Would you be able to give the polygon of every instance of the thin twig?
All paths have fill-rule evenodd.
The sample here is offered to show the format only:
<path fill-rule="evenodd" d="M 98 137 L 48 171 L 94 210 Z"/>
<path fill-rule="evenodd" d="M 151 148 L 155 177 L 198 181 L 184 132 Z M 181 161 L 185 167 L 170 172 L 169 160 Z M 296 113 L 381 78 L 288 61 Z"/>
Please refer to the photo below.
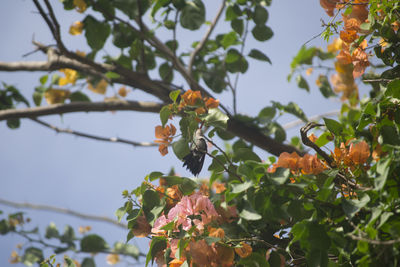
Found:
<path fill-rule="evenodd" d="M 163 105 L 159 103 L 153 102 L 131 101 L 124 101 L 120 101 L 98 102 L 74 102 L 66 104 L 52 104 L 54 105 L 36 107 L 17 109 L 9 109 L 0 111 L 0 121 L 3 120 L 21 118 L 34 118 L 42 116 L 51 115 L 70 113 L 77 112 L 93 112 L 116 111 L 132 111 L 147 112 L 158 113 L 161 109 Z"/>
<path fill-rule="evenodd" d="M 21 203 L 7 200 L 3 199 L 0 198 L 0 204 L 17 208 L 24 208 L 38 210 L 54 212 L 62 214 L 65 214 L 80 218 L 82 219 L 89 220 L 97 221 L 109 223 L 122 228 L 126 229 L 127 225 L 111 218 L 105 216 L 91 215 L 64 208 L 57 207 L 48 205 L 44 205 L 28 203 Z"/>
<path fill-rule="evenodd" d="M 145 46 L 144 42 L 145 40 L 143 36 L 141 36 L 141 52 L 140 50 L 141 64 L 142 72 L 146 74 L 147 76 L 147 69 L 145 57 Z M 139 12 L 138 18 L 137 18 L 140 30 L 141 32 L 145 31 L 143 29 L 142 13 L 141 0 L 137 0 L 138 10 L 138 14 Z"/>
<path fill-rule="evenodd" d="M 226 0 L 223 0 L 221 5 L 217 13 L 209 27 L 206 33 L 190 55 L 190 57 L 188 65 L 188 73 L 191 77 L 192 75 L 192 70 L 194 61 L 197 54 L 201 51 L 208 40 L 214 29 L 218 21 L 219 20 L 224 9 L 225 8 Z"/>
<path fill-rule="evenodd" d="M 244 182 L 242 178 L 236 173 L 229 170 L 218 158 L 207 152 L 206 153 L 207 155 L 212 158 L 220 164 L 226 172 L 234 176 L 242 183 Z"/>
<path fill-rule="evenodd" d="M 237 112 L 237 93 L 238 83 L 240 74 L 239 71 L 236 75 L 234 83 L 232 90 L 233 96 L 233 107 L 234 113 L 236 116 Z M 246 20 L 245 28 L 244 33 L 242 40 L 241 50 L 240 51 L 240 55 L 243 56 L 243 54 L 245 46 L 246 38 L 247 40 L 248 30 L 249 20 Z"/>
<path fill-rule="evenodd" d="M 31 120 L 48 128 L 52 129 L 58 133 L 64 133 L 87 138 L 96 140 L 101 141 L 116 143 L 121 143 L 131 145 L 137 147 L 151 147 L 158 146 L 158 144 L 149 142 L 139 142 L 131 141 L 126 139 L 115 137 L 103 137 L 85 133 L 65 128 L 60 128 L 45 122 L 39 119 L 35 118 L 31 118 Z"/>
<path fill-rule="evenodd" d="M 384 240 L 386 241 L 378 240 L 373 240 L 357 236 L 352 234 L 348 234 L 349 237 L 354 240 L 358 240 L 366 242 L 370 244 L 377 245 L 392 245 L 396 243 L 400 243 L 400 238 L 392 240 Z"/>
<path fill-rule="evenodd" d="M 324 117 L 336 116 L 336 115 L 340 114 L 340 110 L 334 110 L 328 112 L 309 117 L 309 121 L 318 121 Z M 286 130 L 293 128 L 297 126 L 305 124 L 304 123 L 304 121 L 299 119 L 285 124 L 282 127 Z"/>

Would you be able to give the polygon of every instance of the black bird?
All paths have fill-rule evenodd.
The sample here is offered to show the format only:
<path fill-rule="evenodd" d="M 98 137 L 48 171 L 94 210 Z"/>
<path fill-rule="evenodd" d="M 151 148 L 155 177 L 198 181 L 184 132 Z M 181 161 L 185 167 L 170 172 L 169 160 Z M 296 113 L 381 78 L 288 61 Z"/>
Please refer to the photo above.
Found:
<path fill-rule="evenodd" d="M 207 154 L 207 144 L 205 139 L 202 134 L 201 129 L 197 129 L 195 133 L 193 142 L 190 149 L 190 153 L 188 154 L 183 158 L 184 162 L 183 167 L 187 166 L 186 167 L 192 174 L 196 176 L 200 173 L 204 163 L 206 152 Z"/>

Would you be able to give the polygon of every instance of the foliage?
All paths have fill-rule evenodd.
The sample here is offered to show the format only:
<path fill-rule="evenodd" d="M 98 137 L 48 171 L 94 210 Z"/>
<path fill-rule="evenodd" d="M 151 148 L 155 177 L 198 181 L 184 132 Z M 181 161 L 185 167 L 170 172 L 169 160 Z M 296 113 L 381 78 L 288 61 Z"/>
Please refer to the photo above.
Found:
<path fill-rule="evenodd" d="M 85 89 L 104 96 L 111 85 L 123 84 L 118 93 L 104 101 L 119 101 L 129 93 L 125 86 L 136 87 L 159 98 L 165 106 L 159 110 L 161 125 L 155 126 L 155 134 L 161 155 L 167 154 L 170 145 L 179 160 L 188 154 L 196 129 L 202 129 L 213 150 L 206 153 L 213 160 L 208 167 L 211 176 L 206 180 L 193 179 L 172 173 L 151 172 L 138 188 L 122 192 L 126 203 L 115 212 L 119 220 L 125 218 L 128 223 L 127 244 L 117 243 L 112 250 L 99 235 L 90 234 L 78 239 L 70 226 L 61 235 L 54 224 L 47 227 L 45 238 L 59 239 L 60 246 L 51 246 L 56 254 L 66 251 L 93 253 L 107 252 L 112 254 L 108 260 L 116 263 L 118 253 L 136 258 L 142 255 L 129 243 L 132 238 L 151 237 L 151 242 L 144 262 L 173 266 L 341 266 L 398 265 L 400 230 L 399 206 L 400 168 L 400 82 L 399 78 L 400 8 L 398 1 L 357 0 L 351 1 L 321 0 L 320 4 L 332 19 L 325 27 L 322 37 L 328 39 L 338 31 L 338 37 L 329 44 L 326 51 L 320 48 L 303 46 L 293 60 L 288 80 L 294 77 L 299 88 L 309 92 L 312 88 L 303 73 L 309 75 L 314 70 L 319 71 L 316 84 L 323 96 L 336 98 L 341 94 L 342 108 L 337 119 L 324 118 L 323 124 L 309 123 L 301 130 L 302 146 L 297 138 L 276 157 L 262 159 L 252 150 L 257 144 L 242 137 L 246 128 L 263 136 L 273 136 L 273 144 L 282 144 L 286 139 L 286 132 L 277 120 L 284 113 L 289 113 L 308 123 L 308 118 L 297 103 L 284 104 L 274 101 L 253 117 L 237 114 L 235 105 L 233 115 L 211 94 L 230 89 L 235 95 L 237 88 L 230 82 L 232 76 L 248 72 L 249 58 L 271 63 L 269 57 L 253 47 L 246 56 L 243 48 L 247 37 L 264 43 L 274 35 L 268 23 L 270 1 L 247 0 L 223 1 L 221 12 L 230 25 L 227 32 L 209 35 L 192 45 L 192 54 L 179 48 L 179 39 L 161 41 L 155 37 L 157 27 L 174 33 L 178 27 L 197 32 L 205 23 L 206 8 L 203 1 L 141 0 L 135 1 L 63 0 L 64 9 L 85 13 L 85 18 L 70 27 L 71 35 L 84 35 L 92 51 L 88 53 L 65 51 L 61 40 L 57 39 L 57 28 L 53 29 L 59 53 L 91 68 L 58 68 L 64 77 L 52 73 L 41 77 L 33 95 L 34 104 L 39 105 L 44 97 L 49 105 L 78 101 L 90 101 Z M 45 241 L 29 237 L 35 230 L 28 232 L 17 229 L 24 222 L 22 213 L 18 213 L 0 221 L 0 234 L 19 233 L 29 240 L 47 246 Z M 4 84 L 0 94 L 1 109 L 14 109 L 19 102 L 30 105 L 15 87 Z M 44 266 L 54 265 L 54 256 L 45 259 L 41 248 L 27 247 L 22 257 L 15 253 L 12 259 L 29 265 L 39 261 Z M 122 54 L 116 58 L 105 56 L 103 65 L 94 61 L 109 37 Z M 361 79 L 369 89 L 369 97 L 360 100 L 357 83 Z M 189 85 L 188 90 L 172 85 L 177 74 Z M 142 19 L 145 14 L 150 15 L 155 29 L 148 30 Z M 213 141 L 219 137 L 228 143 L 223 150 Z M 19 121 L 11 119 L 6 122 L 10 128 L 18 128 Z M 313 148 L 316 154 L 306 153 L 293 146 Z M 150 79 L 150 70 L 158 69 L 159 80 Z M 208 27 L 211 34 L 219 18 L 218 14 Z M 231 130 L 232 122 L 240 123 L 241 132 Z M 94 265 L 92 258 L 85 258 L 81 265 Z M 79 80 L 88 86 L 83 90 L 76 86 Z M 320 136 L 307 133 L 316 126 Z M 68 266 L 75 266 L 69 257 L 64 260 Z M 180 122 L 176 126 L 168 121 L 173 118 Z M 126 18 L 117 17 L 122 12 Z"/>

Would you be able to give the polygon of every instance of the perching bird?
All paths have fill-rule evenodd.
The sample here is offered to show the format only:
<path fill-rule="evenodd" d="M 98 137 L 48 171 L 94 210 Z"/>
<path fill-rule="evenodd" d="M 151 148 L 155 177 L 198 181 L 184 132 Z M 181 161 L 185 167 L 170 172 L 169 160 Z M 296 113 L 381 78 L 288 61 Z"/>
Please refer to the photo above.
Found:
<path fill-rule="evenodd" d="M 197 176 L 200 172 L 203 166 L 205 158 L 205 154 L 207 153 L 207 144 L 205 139 L 202 134 L 201 129 L 197 129 L 195 133 L 193 142 L 190 149 L 190 153 L 188 154 L 183 158 L 184 162 L 183 167 L 187 166 L 187 168 L 193 175 Z"/>

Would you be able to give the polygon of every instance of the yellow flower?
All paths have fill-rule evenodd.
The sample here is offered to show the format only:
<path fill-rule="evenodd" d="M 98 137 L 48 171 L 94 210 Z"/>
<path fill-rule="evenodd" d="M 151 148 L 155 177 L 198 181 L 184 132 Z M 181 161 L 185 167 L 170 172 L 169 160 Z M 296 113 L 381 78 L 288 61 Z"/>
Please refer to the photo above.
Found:
<path fill-rule="evenodd" d="M 108 256 L 107 254 L 106 260 L 107 264 L 112 265 L 114 265 L 120 262 L 120 259 L 118 254 L 109 254 Z"/>
<path fill-rule="evenodd" d="M 341 39 L 339 38 L 335 38 L 333 42 L 327 46 L 327 51 L 333 53 L 335 53 L 342 49 L 342 43 L 343 43 Z"/>
<path fill-rule="evenodd" d="M 104 95 L 106 91 L 108 84 L 106 80 L 103 79 L 99 81 L 95 87 L 89 82 L 88 87 L 88 89 L 95 93 L 102 94 Z"/>
<path fill-rule="evenodd" d="M 77 49 L 75 53 L 79 56 L 81 57 L 85 57 L 86 55 L 86 53 L 82 51 L 78 50 Z"/>
<path fill-rule="evenodd" d="M 69 29 L 69 33 L 72 35 L 78 35 L 82 33 L 84 25 L 82 22 L 78 21 L 75 22 L 71 25 Z"/>
<path fill-rule="evenodd" d="M 310 69 L 309 67 L 306 71 L 306 75 L 309 76 L 312 74 L 313 70 L 314 69 L 310 67 Z"/>
<path fill-rule="evenodd" d="M 64 103 L 64 102 L 69 96 L 70 92 L 69 90 L 55 89 L 50 89 L 45 92 L 44 96 L 46 100 L 46 102 L 50 105 L 60 103 Z"/>
<path fill-rule="evenodd" d="M 87 5 L 85 1 L 83 0 L 73 0 L 73 4 L 78 12 L 81 13 L 82 13 L 87 9 Z"/>
<path fill-rule="evenodd" d="M 118 91 L 118 94 L 122 97 L 126 97 L 129 91 L 127 90 L 125 86 L 121 87 Z"/>
<path fill-rule="evenodd" d="M 59 86 L 63 86 L 70 83 L 74 85 L 77 79 L 78 75 L 77 71 L 76 71 L 72 69 L 60 69 L 59 71 L 64 73 L 65 75 L 65 77 L 61 77 L 58 82 Z"/>

